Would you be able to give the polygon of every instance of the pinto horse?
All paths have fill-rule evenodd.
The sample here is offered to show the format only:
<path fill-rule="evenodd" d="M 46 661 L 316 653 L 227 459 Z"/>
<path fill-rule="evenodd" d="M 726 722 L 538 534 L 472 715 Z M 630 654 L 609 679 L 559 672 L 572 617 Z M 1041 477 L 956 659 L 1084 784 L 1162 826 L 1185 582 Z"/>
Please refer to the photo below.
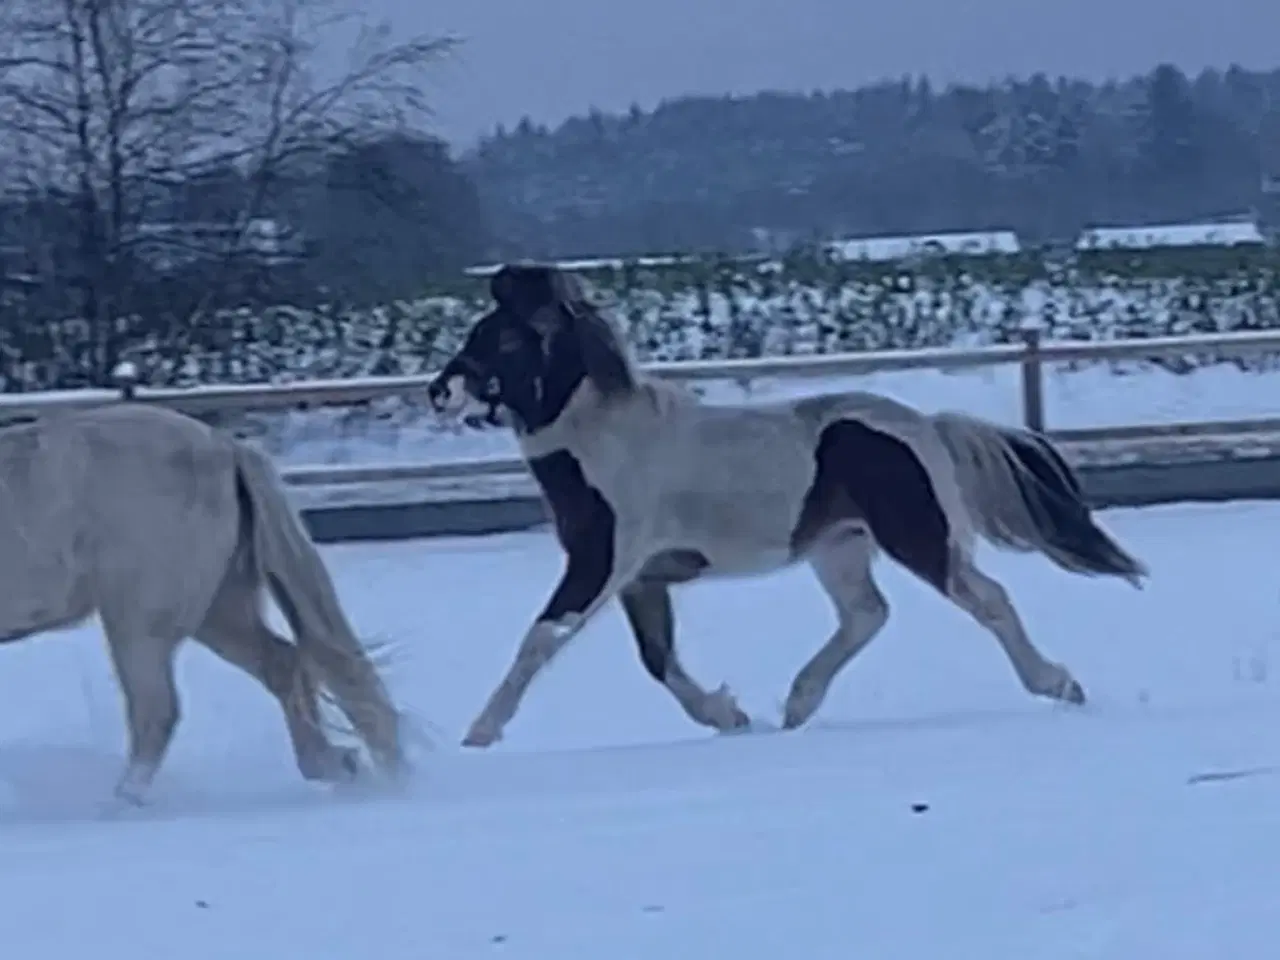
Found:
<path fill-rule="evenodd" d="M 688 675 L 676 651 L 671 587 L 708 577 L 755 575 L 806 560 L 832 601 L 838 620 L 834 634 L 795 677 L 785 704 L 784 727 L 797 728 L 816 712 L 835 677 L 885 625 L 890 608 L 872 576 L 873 559 L 882 551 L 956 604 L 995 635 L 1023 686 L 1033 694 L 1078 704 L 1085 701 L 1083 688 L 1063 665 L 1050 661 L 1033 645 L 1005 589 L 975 564 L 976 538 L 1016 551 L 1038 551 L 1069 572 L 1120 577 L 1140 587 L 1148 569 L 1097 525 L 1072 470 L 1047 438 L 954 413 L 929 415 L 885 397 L 859 392 L 832 393 L 764 405 L 711 406 L 683 388 L 639 373 L 621 336 L 588 298 L 579 279 L 550 266 L 505 265 L 490 279 L 494 309 L 480 319 L 428 389 L 431 402 L 442 415 L 460 415 L 479 402 L 489 423 L 513 425 L 525 460 L 542 493 L 567 560 L 560 582 L 523 639 L 513 663 L 468 731 L 464 744 L 484 747 L 500 739 L 534 678 L 606 602 L 618 596 L 648 673 L 667 688 L 692 720 L 722 732 L 747 726 L 750 720 L 724 686 L 709 692 Z"/>

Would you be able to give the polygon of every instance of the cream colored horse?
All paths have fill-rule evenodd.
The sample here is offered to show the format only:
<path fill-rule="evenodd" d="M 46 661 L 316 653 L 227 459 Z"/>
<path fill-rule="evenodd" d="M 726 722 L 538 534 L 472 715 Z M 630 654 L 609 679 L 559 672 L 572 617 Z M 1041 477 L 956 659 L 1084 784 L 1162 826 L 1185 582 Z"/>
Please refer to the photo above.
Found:
<path fill-rule="evenodd" d="M 349 624 L 322 559 L 284 493 L 283 483 L 264 452 L 181 414 L 151 406 L 122 404 L 45 416 L 0 432 L 0 644 L 76 624 L 98 613 L 125 702 L 129 734 L 129 760 L 115 791 L 120 798 L 140 803 L 163 760 L 180 716 L 173 664 L 177 648 L 189 636 L 259 681 L 281 703 L 300 773 L 308 779 L 337 782 L 353 779 L 358 769 L 356 750 L 332 744 L 320 719 L 319 688 L 326 687 L 383 772 L 396 775 L 406 769 L 400 718 L 376 669 Z M 289 642 L 272 631 L 263 617 L 264 587 L 279 606 L 297 642 Z"/>

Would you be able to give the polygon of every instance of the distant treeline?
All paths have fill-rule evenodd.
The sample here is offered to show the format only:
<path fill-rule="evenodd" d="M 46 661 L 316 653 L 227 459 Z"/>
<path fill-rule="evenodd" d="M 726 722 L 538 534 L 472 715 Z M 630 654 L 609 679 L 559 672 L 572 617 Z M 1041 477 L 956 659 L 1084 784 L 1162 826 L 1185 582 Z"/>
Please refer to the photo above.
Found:
<path fill-rule="evenodd" d="M 1013 228 L 1025 243 L 1074 239 L 1087 226 L 1205 220 L 1263 208 L 1260 184 L 1268 167 L 1280 176 L 1280 107 L 1280 69 L 1263 74 L 1235 67 L 1190 78 L 1169 65 L 1145 75 L 1106 85 L 1040 75 L 986 87 L 934 88 L 925 77 L 884 83 L 855 90 L 806 95 L 766 92 L 748 97 L 687 97 L 617 116 L 594 112 L 549 129 L 527 121 L 494 133 L 460 158 L 439 140 L 393 133 L 352 143 L 247 178 L 231 168 L 202 170 L 198 177 L 166 179 L 164 188 L 121 181 L 131 222 L 111 228 L 109 249 L 96 234 L 99 222 L 79 195 L 11 195 L 0 207 L 0 276 L 33 276 L 37 282 L 6 300 L 8 310 L 36 321 L 86 312 L 85 285 L 112 299 L 102 316 L 135 312 L 162 317 L 178 328 L 215 306 L 327 302 L 374 303 L 414 296 L 457 279 L 463 266 L 510 257 L 567 257 L 777 250 L 839 237 Z M 284 260 L 229 264 L 214 250 L 159 269 L 124 226 L 226 222 L 251 207 L 257 217 L 277 219 L 291 236 Z"/>
<path fill-rule="evenodd" d="M 556 257 L 743 249 L 821 237 L 929 233 L 948 230 L 1011 228 L 1032 241 L 1075 237 L 1085 226 L 1199 220 L 1255 210 L 1262 202 L 1260 185 L 1265 166 L 1280 176 L 1280 69 L 1262 73 L 1234 67 L 1189 76 L 1165 64 L 1146 75 L 1104 84 L 1040 75 L 994 85 L 935 88 L 927 78 L 907 79 L 846 91 L 807 95 L 766 92 L 748 97 L 687 97 L 620 115 L 593 112 L 551 129 L 527 121 L 486 138 L 463 165 L 480 190 L 497 254 Z"/>

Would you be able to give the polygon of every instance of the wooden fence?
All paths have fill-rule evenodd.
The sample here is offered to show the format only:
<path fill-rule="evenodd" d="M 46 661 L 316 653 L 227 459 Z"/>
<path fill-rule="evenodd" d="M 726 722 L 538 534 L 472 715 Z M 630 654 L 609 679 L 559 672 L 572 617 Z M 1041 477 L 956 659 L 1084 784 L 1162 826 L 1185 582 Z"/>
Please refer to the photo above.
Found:
<path fill-rule="evenodd" d="M 652 374 L 680 382 L 729 381 L 745 384 L 761 379 L 812 379 L 911 370 L 957 371 L 1007 364 L 1020 366 L 1022 416 L 1026 427 L 1046 431 L 1043 374 L 1045 364 L 1068 362 L 1099 362 L 1199 356 L 1233 360 L 1280 352 L 1280 330 L 1105 341 L 1042 341 L 1038 330 L 1026 330 L 1020 343 L 970 348 L 946 348 L 725 360 L 653 363 L 644 368 Z M 219 385 L 185 388 L 149 388 L 124 379 L 119 390 L 103 389 L 0 395 L 0 419 L 11 420 L 54 410 L 81 408 L 126 400 L 161 404 L 192 414 L 226 411 L 259 411 L 355 405 L 392 397 L 423 394 L 432 376 L 428 375 L 307 381 L 287 384 Z M 1280 417 L 1052 430 L 1046 432 L 1066 445 L 1120 445 L 1140 448 L 1143 444 L 1193 442 L 1226 437 L 1246 442 L 1271 437 L 1280 442 Z M 308 485 L 455 480 L 524 472 L 519 460 L 491 459 L 424 464 L 305 466 L 285 471 L 292 484 Z"/>

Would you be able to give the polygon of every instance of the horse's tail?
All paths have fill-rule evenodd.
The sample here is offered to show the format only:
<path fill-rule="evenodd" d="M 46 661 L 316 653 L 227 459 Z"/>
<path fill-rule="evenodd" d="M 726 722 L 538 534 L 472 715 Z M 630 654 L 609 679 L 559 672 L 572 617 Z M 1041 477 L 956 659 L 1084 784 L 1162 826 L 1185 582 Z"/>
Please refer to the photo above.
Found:
<path fill-rule="evenodd" d="M 253 550 L 259 575 L 291 627 L 304 660 L 316 673 L 382 770 L 389 773 L 399 773 L 404 766 L 399 714 L 370 656 L 356 636 L 342 608 L 330 574 L 296 510 L 286 496 L 283 481 L 266 454 L 246 442 L 234 440 L 238 491 L 252 531 Z"/>
<path fill-rule="evenodd" d="M 1049 440 L 1031 431 L 1004 427 L 961 414 L 943 413 L 929 417 L 953 461 L 962 496 L 978 533 L 995 544 L 1019 551 L 1039 551 L 1067 571 L 1091 575 L 1120 576 L 1139 588 L 1149 569 L 1097 525 L 1083 495 L 1078 477 Z"/>

